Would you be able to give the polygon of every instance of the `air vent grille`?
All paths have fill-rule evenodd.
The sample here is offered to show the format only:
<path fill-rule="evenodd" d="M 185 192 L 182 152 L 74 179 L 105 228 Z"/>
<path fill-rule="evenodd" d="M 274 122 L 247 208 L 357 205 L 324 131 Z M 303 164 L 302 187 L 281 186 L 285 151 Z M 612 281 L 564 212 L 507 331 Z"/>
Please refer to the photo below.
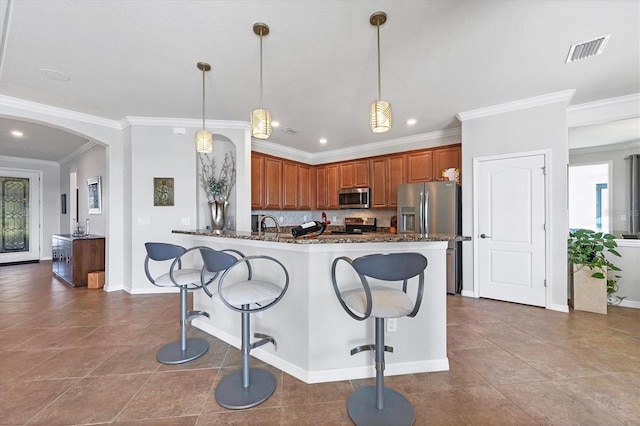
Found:
<path fill-rule="evenodd" d="M 566 61 L 568 63 L 600 54 L 604 49 L 611 35 L 607 35 L 599 38 L 574 45 L 571 46 Z"/>
<path fill-rule="evenodd" d="M 294 135 L 297 134 L 301 133 L 301 131 L 297 129 L 289 127 L 285 127 L 287 128 L 283 128 L 282 131 L 288 134 Z"/>

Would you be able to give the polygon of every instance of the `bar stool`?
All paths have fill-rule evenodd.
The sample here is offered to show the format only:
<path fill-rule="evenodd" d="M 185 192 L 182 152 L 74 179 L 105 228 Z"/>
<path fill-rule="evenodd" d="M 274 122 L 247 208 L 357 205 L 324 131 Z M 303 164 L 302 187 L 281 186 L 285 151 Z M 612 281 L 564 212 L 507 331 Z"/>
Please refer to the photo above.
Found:
<path fill-rule="evenodd" d="M 277 348 L 277 344 L 274 338 L 265 334 L 255 333 L 253 337 L 262 339 L 251 344 L 250 340 L 250 314 L 260 312 L 270 308 L 280 301 L 288 289 L 289 275 L 283 264 L 274 258 L 265 255 L 245 256 L 237 250 L 225 250 L 217 251 L 203 246 L 200 250 L 204 262 L 203 273 L 203 282 L 206 282 L 205 270 L 217 275 L 222 272 L 218 284 L 218 291 L 213 294 L 203 285 L 204 291 L 217 302 L 223 304 L 230 309 L 241 314 L 241 340 L 242 366 L 241 370 L 230 374 L 222 379 L 215 389 L 215 398 L 220 406 L 230 409 L 246 409 L 260 404 L 268 399 L 276 389 L 276 378 L 266 370 L 250 367 L 250 350 L 270 342 Z M 256 263 L 274 263 L 282 269 L 284 282 L 282 287 L 267 280 L 253 278 Z M 224 285 L 230 272 L 243 265 L 247 266 L 247 278 Z M 231 252 L 240 257 L 233 256 Z"/>
<path fill-rule="evenodd" d="M 181 364 L 196 359 L 208 351 L 209 345 L 206 340 L 198 338 L 187 338 L 187 327 L 190 321 L 200 316 L 210 317 L 208 313 L 203 311 L 192 311 L 188 309 L 188 292 L 202 288 L 201 280 L 203 275 L 200 269 L 182 269 L 182 259 L 185 254 L 197 248 L 192 248 L 188 250 L 181 246 L 167 243 L 147 242 L 145 246 L 147 253 L 144 265 L 146 277 L 155 285 L 161 287 L 178 287 L 180 291 L 180 308 L 181 336 L 180 340 L 162 346 L 157 353 L 156 357 L 159 362 L 165 364 Z M 150 260 L 160 262 L 172 260 L 169 272 L 154 278 L 149 269 Z M 211 282 L 214 277 L 208 274 L 204 277 Z"/>
<path fill-rule="evenodd" d="M 375 318 L 375 345 L 367 345 L 359 346 L 351 350 L 351 355 L 372 349 L 375 353 L 376 371 L 376 386 L 361 387 L 350 394 L 347 403 L 347 411 L 352 421 L 357 425 L 412 425 L 414 420 L 414 411 L 409 401 L 401 394 L 389 388 L 384 387 L 384 370 L 385 366 L 384 351 L 393 352 L 393 348 L 384 345 L 384 318 L 414 317 L 418 312 L 422 300 L 424 287 L 424 271 L 428 262 L 422 254 L 416 253 L 367 254 L 354 260 L 344 256 L 336 258 L 332 265 L 332 278 L 334 290 L 342 307 L 354 319 L 362 321 L 372 316 Z M 337 283 L 336 268 L 339 261 L 344 261 L 350 265 L 359 276 L 361 286 L 341 292 Z M 418 286 L 415 302 L 407 295 L 408 280 L 418 276 Z M 381 283 L 376 285 L 370 285 L 366 277 L 377 280 L 402 283 L 402 289 Z"/>

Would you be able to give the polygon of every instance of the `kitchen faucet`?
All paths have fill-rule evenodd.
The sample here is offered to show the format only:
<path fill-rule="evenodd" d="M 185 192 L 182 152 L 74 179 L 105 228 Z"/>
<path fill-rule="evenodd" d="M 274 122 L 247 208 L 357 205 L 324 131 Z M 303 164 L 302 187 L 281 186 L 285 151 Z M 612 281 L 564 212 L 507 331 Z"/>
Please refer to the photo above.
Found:
<path fill-rule="evenodd" d="M 265 219 L 269 218 L 273 220 L 276 228 L 276 233 L 278 237 L 281 232 L 281 230 L 278 222 L 275 216 L 271 215 L 260 215 L 259 218 L 258 235 L 259 239 L 261 237 L 262 227 L 264 223 Z"/>

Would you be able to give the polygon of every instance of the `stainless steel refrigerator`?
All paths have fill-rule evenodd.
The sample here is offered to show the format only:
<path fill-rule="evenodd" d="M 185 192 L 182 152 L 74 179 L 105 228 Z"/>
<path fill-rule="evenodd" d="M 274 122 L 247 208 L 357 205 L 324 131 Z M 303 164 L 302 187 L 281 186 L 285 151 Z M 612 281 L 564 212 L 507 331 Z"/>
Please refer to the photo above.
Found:
<path fill-rule="evenodd" d="M 398 185 L 397 217 L 398 221 L 397 233 L 418 234 L 425 236 L 433 236 L 439 234 L 461 236 L 461 192 L 460 187 L 456 182 L 445 181 L 441 182 L 429 182 Z M 459 293 L 462 288 L 461 278 L 462 274 L 462 252 L 461 241 L 450 241 L 447 251 L 447 292 L 453 294 Z"/>

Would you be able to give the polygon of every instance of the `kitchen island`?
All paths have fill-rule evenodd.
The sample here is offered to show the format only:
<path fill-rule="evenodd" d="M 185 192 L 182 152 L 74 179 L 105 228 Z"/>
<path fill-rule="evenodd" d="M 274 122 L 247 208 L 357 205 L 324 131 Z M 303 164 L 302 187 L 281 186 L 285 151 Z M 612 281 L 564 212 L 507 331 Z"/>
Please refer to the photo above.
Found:
<path fill-rule="evenodd" d="M 252 351 L 253 356 L 307 383 L 314 383 L 372 377 L 376 375 L 371 351 L 350 356 L 350 348 L 374 342 L 374 320 L 357 321 L 348 316 L 341 307 L 333 290 L 331 275 L 332 262 L 336 257 L 345 256 L 352 258 L 374 253 L 419 252 L 426 256 L 429 262 L 425 274 L 425 289 L 420 312 L 413 318 L 404 317 L 397 320 L 397 330 L 386 334 L 386 345 L 394 347 L 394 352 L 386 355 L 386 375 L 392 375 L 449 370 L 446 343 L 446 250 L 449 241 L 455 237 L 442 235 L 426 237 L 377 233 L 358 235 L 322 235 L 315 238 L 295 239 L 288 235 L 270 234 L 259 235 L 245 232 L 194 230 L 190 231 L 172 231 L 184 239 L 179 242 L 186 246 L 206 246 L 215 249 L 236 249 L 247 255 L 269 255 L 279 260 L 287 268 L 290 278 L 289 288 L 283 299 L 271 309 L 251 317 L 252 332 L 268 334 L 276 339 L 279 346 L 265 345 Z M 194 293 L 194 309 L 208 311 L 210 318 L 200 317 L 192 322 L 194 326 L 236 347 L 240 346 L 240 315 L 220 304 L 215 303 L 201 290 Z M 339 284 L 359 283 L 357 276 L 347 265 L 337 269 Z M 279 284 L 278 270 L 274 266 L 272 279 Z M 409 284 L 409 294 L 417 288 L 417 279 Z M 217 290 L 217 281 L 210 286 L 211 291 Z"/>

